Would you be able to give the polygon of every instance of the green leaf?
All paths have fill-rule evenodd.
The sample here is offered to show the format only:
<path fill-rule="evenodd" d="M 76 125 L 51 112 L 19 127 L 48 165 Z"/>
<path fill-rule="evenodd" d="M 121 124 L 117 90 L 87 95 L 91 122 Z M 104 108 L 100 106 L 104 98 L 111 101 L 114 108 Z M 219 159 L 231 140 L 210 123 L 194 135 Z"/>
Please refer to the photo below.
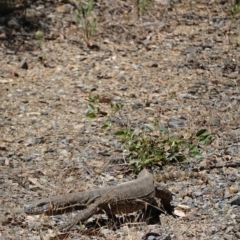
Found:
<path fill-rule="evenodd" d="M 118 130 L 120 131 L 116 131 L 115 134 L 117 136 L 125 136 L 126 135 L 126 131 L 122 130 Z"/>
<path fill-rule="evenodd" d="M 145 162 L 143 161 L 145 161 L 145 154 L 141 152 L 140 153 L 140 157 L 141 161 Z"/>
<path fill-rule="evenodd" d="M 179 154 L 174 157 L 179 161 L 183 162 L 186 158 L 183 154 Z"/>
<path fill-rule="evenodd" d="M 157 130 L 164 132 L 169 132 L 169 130 L 167 128 L 163 127 L 159 127 L 159 129 Z"/>
<path fill-rule="evenodd" d="M 107 112 L 103 111 L 102 111 L 99 109 L 98 113 L 102 115 L 103 116 L 107 116 L 109 114 Z"/>
<path fill-rule="evenodd" d="M 152 131 L 156 128 L 151 124 L 144 124 L 145 127 L 150 130 Z"/>
<path fill-rule="evenodd" d="M 106 120 L 104 124 L 104 125 L 100 128 L 105 129 L 112 126 L 114 123 L 110 120 Z"/>
<path fill-rule="evenodd" d="M 95 107 L 91 104 L 88 104 L 88 107 L 89 111 L 94 112 L 95 111 Z"/>
<path fill-rule="evenodd" d="M 140 148 L 142 146 L 142 142 L 141 141 L 137 141 L 136 145 L 135 146 L 136 148 Z"/>
<path fill-rule="evenodd" d="M 89 94 L 88 96 L 88 100 L 92 102 L 96 102 L 99 101 L 99 95 L 94 95 L 96 96 Z"/>
<path fill-rule="evenodd" d="M 147 158 L 149 159 L 145 159 L 144 163 L 147 164 L 148 164 L 154 161 L 156 159 L 154 158 Z"/>
<path fill-rule="evenodd" d="M 189 148 L 189 152 L 198 152 L 198 147 L 196 145 L 192 145 L 190 149 Z"/>
<path fill-rule="evenodd" d="M 124 104 L 118 103 L 113 104 L 115 103 L 111 103 L 111 108 L 115 111 L 120 111 L 118 110 L 122 109 L 123 105 Z"/>
<path fill-rule="evenodd" d="M 201 136 L 206 133 L 207 133 L 207 129 L 203 129 L 199 130 L 196 134 L 197 137 Z"/>
<path fill-rule="evenodd" d="M 136 132 L 134 131 L 136 130 L 131 130 L 131 132 L 130 130 L 128 134 L 130 138 L 131 140 L 134 136 Z"/>
<path fill-rule="evenodd" d="M 199 152 L 195 152 L 188 154 L 192 157 L 198 158 L 203 156 L 202 155 L 200 152 Z"/>
<path fill-rule="evenodd" d="M 86 115 L 87 118 L 96 118 L 96 114 L 93 112 L 88 112 Z"/>
<path fill-rule="evenodd" d="M 204 136 L 200 139 L 199 144 L 201 145 L 205 145 L 206 143 L 210 143 L 212 141 L 212 137 L 209 135 L 205 135 L 207 136 Z"/>
<path fill-rule="evenodd" d="M 181 141 L 177 143 L 181 146 L 183 146 L 189 148 L 190 148 L 191 144 L 191 143 L 185 141 Z"/>

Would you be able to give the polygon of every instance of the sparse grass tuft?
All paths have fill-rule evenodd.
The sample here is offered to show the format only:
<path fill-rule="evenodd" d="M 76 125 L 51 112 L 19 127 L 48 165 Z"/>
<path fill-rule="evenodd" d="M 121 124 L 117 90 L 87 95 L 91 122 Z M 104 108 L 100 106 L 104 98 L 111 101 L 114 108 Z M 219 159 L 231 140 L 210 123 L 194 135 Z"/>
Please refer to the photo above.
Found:
<path fill-rule="evenodd" d="M 97 20 L 94 14 L 94 9 L 93 0 L 88 0 L 85 2 L 81 1 L 77 7 L 77 22 L 82 23 L 83 30 L 86 42 L 88 46 L 91 45 L 91 40 L 96 31 L 97 25 Z"/>
<path fill-rule="evenodd" d="M 37 30 L 39 31 L 35 32 L 34 36 L 34 40 L 35 38 L 37 43 L 38 48 L 40 48 L 44 40 L 44 32 L 41 30 Z"/>
<path fill-rule="evenodd" d="M 239 13 L 240 7 L 240 0 L 235 0 L 234 3 L 233 2 L 230 6 L 230 10 L 232 18 L 232 20 L 235 20 L 238 13 Z"/>
<path fill-rule="evenodd" d="M 136 9 L 137 15 L 139 17 L 140 17 L 145 14 L 149 9 L 150 11 L 150 8 L 154 5 L 154 1 L 152 0 L 132 0 L 133 3 Z"/>

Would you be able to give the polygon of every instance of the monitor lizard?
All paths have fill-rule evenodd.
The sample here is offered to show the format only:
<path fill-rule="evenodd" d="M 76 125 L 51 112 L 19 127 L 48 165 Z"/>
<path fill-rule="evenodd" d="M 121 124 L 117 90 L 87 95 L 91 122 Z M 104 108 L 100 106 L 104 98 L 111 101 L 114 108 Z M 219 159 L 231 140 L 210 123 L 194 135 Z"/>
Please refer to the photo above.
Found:
<path fill-rule="evenodd" d="M 48 198 L 44 198 L 34 202 L 25 208 L 25 213 L 32 215 L 41 214 L 52 215 L 58 213 L 63 213 L 75 210 L 81 210 L 70 223 L 64 225 L 60 228 L 62 231 L 66 231 L 72 228 L 76 223 L 85 221 L 93 215 L 100 213 L 112 214 L 131 213 L 145 208 L 147 204 L 151 204 L 155 202 L 156 198 L 160 199 L 163 206 L 167 208 L 169 206 L 172 199 L 172 193 L 162 184 L 157 181 L 181 177 L 202 177 L 206 182 L 206 175 L 201 173 L 193 172 L 185 173 L 187 172 L 176 172 L 161 174 L 163 175 L 158 174 L 154 176 L 144 168 L 138 175 L 137 179 L 112 187 L 105 187 L 76 193 L 72 193 L 65 195 L 53 196 Z"/>

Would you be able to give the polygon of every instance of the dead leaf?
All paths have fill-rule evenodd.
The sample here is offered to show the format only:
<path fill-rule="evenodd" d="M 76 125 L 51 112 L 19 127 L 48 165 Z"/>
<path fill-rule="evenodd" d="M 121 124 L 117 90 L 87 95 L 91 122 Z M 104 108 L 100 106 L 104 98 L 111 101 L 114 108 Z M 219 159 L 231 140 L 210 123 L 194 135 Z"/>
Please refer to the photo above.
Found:
<path fill-rule="evenodd" d="M 28 180 L 35 185 L 41 189 L 46 190 L 46 188 L 41 185 L 37 180 L 37 179 L 29 177 L 28 176 Z"/>
<path fill-rule="evenodd" d="M 177 206 L 178 211 L 179 210 L 181 209 L 182 210 L 190 210 L 191 208 L 189 206 L 180 204 Z"/>
<path fill-rule="evenodd" d="M 78 124 L 72 127 L 75 129 L 78 130 L 84 127 L 84 124 Z"/>
<path fill-rule="evenodd" d="M 99 168 L 103 166 L 104 164 L 104 162 L 102 161 L 91 160 L 91 162 L 90 160 L 88 164 L 90 165 L 90 166 Z"/>
<path fill-rule="evenodd" d="M 111 97 L 104 96 L 100 98 L 99 101 L 101 103 L 111 103 L 112 99 Z"/>
<path fill-rule="evenodd" d="M 177 210 L 175 208 L 174 213 L 174 215 L 181 217 L 186 217 L 185 213 L 183 211 Z"/>

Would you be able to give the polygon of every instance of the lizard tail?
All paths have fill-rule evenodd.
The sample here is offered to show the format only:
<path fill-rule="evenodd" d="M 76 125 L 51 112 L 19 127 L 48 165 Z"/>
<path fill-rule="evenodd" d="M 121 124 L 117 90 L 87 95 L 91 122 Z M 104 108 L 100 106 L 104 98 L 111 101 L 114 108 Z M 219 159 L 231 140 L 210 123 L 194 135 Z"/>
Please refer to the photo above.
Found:
<path fill-rule="evenodd" d="M 200 178 L 202 181 L 207 183 L 208 182 L 208 178 L 206 174 L 205 173 L 197 172 L 190 172 L 178 171 L 174 171 L 172 172 L 160 174 L 156 174 L 154 177 L 154 179 L 158 182 L 166 182 L 166 180 L 175 179 L 193 178 Z"/>

